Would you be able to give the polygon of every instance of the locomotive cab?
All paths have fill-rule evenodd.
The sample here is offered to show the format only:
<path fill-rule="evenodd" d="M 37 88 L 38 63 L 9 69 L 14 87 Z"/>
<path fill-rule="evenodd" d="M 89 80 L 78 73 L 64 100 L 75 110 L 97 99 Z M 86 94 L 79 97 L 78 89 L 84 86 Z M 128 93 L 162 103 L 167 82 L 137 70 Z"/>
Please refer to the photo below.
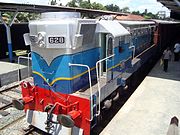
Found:
<path fill-rule="evenodd" d="M 129 58 L 129 53 L 130 53 L 128 48 L 129 46 L 129 41 L 127 41 L 128 36 L 129 38 L 130 33 L 121 25 L 116 21 L 108 20 L 109 21 L 104 20 L 100 20 L 98 23 L 96 32 L 97 31 L 99 33 L 99 37 L 100 55 L 100 59 L 104 59 L 105 60 L 100 63 L 100 75 L 104 79 L 106 75 L 106 83 L 116 78 L 121 74 L 123 69 L 125 65 L 125 60 Z"/>

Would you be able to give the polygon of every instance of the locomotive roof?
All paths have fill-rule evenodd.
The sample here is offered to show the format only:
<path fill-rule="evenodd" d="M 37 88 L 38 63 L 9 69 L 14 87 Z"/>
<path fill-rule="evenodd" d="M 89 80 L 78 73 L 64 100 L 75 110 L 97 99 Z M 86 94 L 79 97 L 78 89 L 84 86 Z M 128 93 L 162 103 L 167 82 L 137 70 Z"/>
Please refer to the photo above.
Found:
<path fill-rule="evenodd" d="M 128 35 L 130 34 L 128 30 L 126 29 L 117 21 L 116 20 L 112 21 L 111 21 L 102 20 L 98 22 L 99 26 L 98 24 L 97 32 L 111 33 L 114 37 L 116 37 Z"/>
<path fill-rule="evenodd" d="M 153 21 L 118 21 L 122 24 L 131 25 L 152 25 L 156 23 Z"/>

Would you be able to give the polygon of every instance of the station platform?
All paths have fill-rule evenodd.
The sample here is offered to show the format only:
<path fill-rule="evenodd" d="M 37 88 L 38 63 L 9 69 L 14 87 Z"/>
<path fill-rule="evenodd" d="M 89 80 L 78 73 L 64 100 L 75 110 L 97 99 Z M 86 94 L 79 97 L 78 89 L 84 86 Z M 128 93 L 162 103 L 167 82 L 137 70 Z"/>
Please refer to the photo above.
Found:
<path fill-rule="evenodd" d="M 166 135 L 167 133 L 171 118 L 175 116 L 180 120 L 180 61 L 178 62 L 171 61 L 169 64 L 168 72 L 164 72 L 162 66 L 159 61 L 139 86 L 131 96 L 128 100 L 118 112 L 100 134 L 101 135 Z M 179 132 L 180 135 L 180 129 Z"/>
<path fill-rule="evenodd" d="M 28 67 L 25 65 L 20 65 L 16 63 L 11 63 L 4 60 L 0 61 L 0 87 L 11 83 L 19 81 L 18 80 L 18 69 L 20 69 L 20 74 L 19 74 L 22 80 L 23 79 L 28 77 L 30 73 L 28 75 Z M 23 63 L 25 63 L 24 61 Z"/>

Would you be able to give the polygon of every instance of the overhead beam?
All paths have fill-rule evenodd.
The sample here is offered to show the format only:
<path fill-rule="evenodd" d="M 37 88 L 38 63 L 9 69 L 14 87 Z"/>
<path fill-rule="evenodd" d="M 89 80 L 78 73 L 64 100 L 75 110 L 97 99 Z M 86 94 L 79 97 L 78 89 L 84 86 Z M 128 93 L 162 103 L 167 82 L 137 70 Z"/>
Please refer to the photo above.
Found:
<path fill-rule="evenodd" d="M 174 1 L 180 8 L 180 4 L 179 0 L 174 0 Z"/>
<path fill-rule="evenodd" d="M 159 2 L 169 9 L 170 11 L 171 9 L 170 17 L 176 19 L 180 20 L 180 4 L 179 0 L 156 0 Z"/>
<path fill-rule="evenodd" d="M 101 10 L 87 9 L 81 8 L 67 7 L 63 6 L 41 5 L 24 4 L 10 3 L 8 3 L 0 2 L 0 11 L 9 11 L 16 12 L 14 11 L 23 12 L 37 12 L 41 13 L 44 12 L 56 12 L 54 11 L 59 12 L 63 11 L 72 12 L 76 12 L 92 14 L 101 15 L 108 15 L 112 14 L 119 15 L 125 15 L 125 16 L 128 14 L 117 12 L 105 11 Z"/>
<path fill-rule="evenodd" d="M 162 4 L 175 6 L 178 5 L 173 1 L 161 1 Z"/>
<path fill-rule="evenodd" d="M 167 5 L 165 6 L 171 10 L 177 10 L 175 11 L 180 10 L 180 7 L 176 6 L 171 6 Z"/>

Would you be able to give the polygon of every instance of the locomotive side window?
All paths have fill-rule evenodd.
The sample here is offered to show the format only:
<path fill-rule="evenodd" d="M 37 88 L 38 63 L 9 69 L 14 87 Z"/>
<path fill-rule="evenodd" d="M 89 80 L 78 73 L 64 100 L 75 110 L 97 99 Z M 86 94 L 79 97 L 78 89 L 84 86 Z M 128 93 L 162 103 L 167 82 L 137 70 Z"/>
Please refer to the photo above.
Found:
<path fill-rule="evenodd" d="M 120 54 L 121 52 L 122 54 L 123 50 L 122 44 L 123 44 L 119 39 L 119 49 L 118 49 Z"/>
<path fill-rule="evenodd" d="M 130 43 L 130 36 L 125 36 L 125 44 Z"/>
<path fill-rule="evenodd" d="M 113 41 L 112 37 L 109 37 L 108 42 L 108 56 L 112 55 L 113 53 Z"/>

